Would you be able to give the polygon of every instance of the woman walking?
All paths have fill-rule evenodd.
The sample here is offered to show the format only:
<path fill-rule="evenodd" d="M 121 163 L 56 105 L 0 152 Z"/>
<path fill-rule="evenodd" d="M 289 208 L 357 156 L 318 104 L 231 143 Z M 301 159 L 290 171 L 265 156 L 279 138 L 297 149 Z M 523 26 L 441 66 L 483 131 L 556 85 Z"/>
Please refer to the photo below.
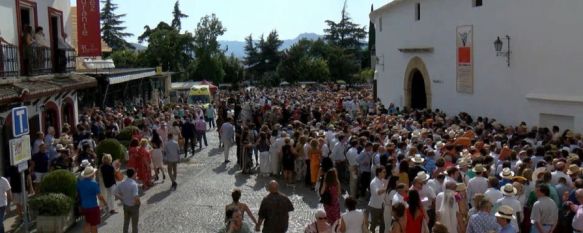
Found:
<path fill-rule="evenodd" d="M 143 138 L 140 142 L 140 146 L 138 150 L 139 158 L 137 167 L 139 168 L 137 172 L 139 180 L 142 181 L 144 190 L 145 189 L 147 189 L 152 186 L 151 181 L 151 153 L 150 155 L 148 140 Z"/>
<path fill-rule="evenodd" d="M 315 217 L 315 221 L 306 226 L 305 230 L 304 228 L 304 233 L 332 233 L 333 231 L 332 227 L 327 221 L 327 216 L 325 211 L 320 209 L 316 211 Z"/>
<path fill-rule="evenodd" d="M 331 169 L 326 173 L 325 180 L 323 186 L 320 190 L 320 196 L 328 195 L 329 199 L 328 203 L 324 203 L 324 208 L 328 217 L 328 223 L 332 224 L 340 218 L 340 202 L 339 204 L 340 199 L 341 189 L 337 174 L 335 169 Z"/>
<path fill-rule="evenodd" d="M 348 197 L 345 201 L 345 205 L 348 211 L 347 213 L 343 214 L 340 221 L 341 221 L 339 229 L 339 232 L 345 233 L 363 233 L 362 229 L 366 229 L 368 225 L 367 216 L 366 214 L 359 210 L 356 210 L 357 200 L 352 197 Z"/>
<path fill-rule="evenodd" d="M 112 165 L 112 156 L 109 154 L 104 154 L 102 158 L 102 164 L 100 168 L 100 172 L 102 176 L 104 186 L 106 189 L 106 193 L 105 197 L 107 202 L 107 207 L 110 214 L 114 214 L 118 212 L 115 210 L 115 206 L 114 191 L 116 187 L 115 173 L 115 169 Z"/>
<path fill-rule="evenodd" d="M 308 152 L 308 154 L 310 161 L 310 178 L 312 186 L 313 188 L 317 182 L 319 175 L 320 164 L 320 160 L 322 153 L 321 149 L 319 148 L 319 144 L 317 140 L 313 138 L 310 142 L 310 148 Z"/>
<path fill-rule="evenodd" d="M 404 204 L 399 202 L 392 207 L 392 213 L 393 219 L 391 228 L 390 233 L 404 233 L 408 232 L 406 228 L 407 224 L 407 217 L 405 216 L 406 208 Z"/>
<path fill-rule="evenodd" d="M 407 224 L 406 225 L 406 233 L 428 233 L 423 231 L 423 227 L 425 215 L 418 192 L 415 190 L 410 190 L 408 193 L 408 200 L 407 202 L 409 207 L 406 211 Z"/>
<path fill-rule="evenodd" d="M 225 206 L 225 211 L 226 211 L 231 208 L 237 208 L 241 213 L 242 219 L 244 218 L 244 214 L 247 213 L 247 214 L 251 219 L 255 226 L 257 224 L 257 220 L 250 209 L 247 204 L 240 202 L 240 200 L 242 193 L 240 189 L 234 189 L 231 194 L 232 199 L 232 203 L 229 204 Z M 228 221 L 228 215 L 227 217 L 226 221 L 227 219 Z"/>
<path fill-rule="evenodd" d="M 151 152 L 152 160 L 152 164 L 155 174 L 154 180 L 157 181 L 159 180 L 159 174 L 161 171 L 162 175 L 164 181 L 165 179 L 165 175 L 163 163 L 163 155 L 161 146 L 159 142 L 156 142 L 152 141 L 152 145 L 153 149 Z"/>
<path fill-rule="evenodd" d="M 294 182 L 293 176 L 295 164 L 295 154 L 296 154 L 291 145 L 291 141 L 289 138 L 285 138 L 284 141 L 284 145 L 281 150 L 282 163 L 283 167 L 284 180 L 285 180 L 287 184 L 293 184 Z"/>
<path fill-rule="evenodd" d="M 259 152 L 260 164 L 260 174 L 265 175 L 269 174 L 271 172 L 271 168 L 269 152 L 270 147 L 271 143 L 266 132 L 262 132 L 261 131 L 259 140 L 256 143 L 256 148 L 257 148 Z"/>

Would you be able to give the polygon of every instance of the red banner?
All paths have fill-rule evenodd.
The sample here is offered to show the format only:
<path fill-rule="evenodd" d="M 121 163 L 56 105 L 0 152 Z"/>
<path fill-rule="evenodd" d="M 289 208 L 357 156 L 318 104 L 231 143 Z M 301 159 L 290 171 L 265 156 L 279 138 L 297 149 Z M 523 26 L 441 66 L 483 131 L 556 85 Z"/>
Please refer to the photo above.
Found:
<path fill-rule="evenodd" d="M 78 52 L 78 56 L 101 56 L 101 46 L 100 23 L 100 15 L 99 0 L 77 0 L 77 16 Z"/>

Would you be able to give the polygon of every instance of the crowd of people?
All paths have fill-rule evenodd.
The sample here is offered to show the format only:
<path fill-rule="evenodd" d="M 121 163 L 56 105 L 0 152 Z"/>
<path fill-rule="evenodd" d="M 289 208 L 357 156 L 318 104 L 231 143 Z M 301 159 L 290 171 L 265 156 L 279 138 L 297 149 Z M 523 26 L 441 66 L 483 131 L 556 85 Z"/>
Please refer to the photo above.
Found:
<path fill-rule="evenodd" d="M 129 222 L 136 230 L 140 203 L 137 194 L 138 186 L 147 191 L 155 183 L 170 178 L 172 190 L 177 188 L 176 175 L 177 165 L 182 157 L 192 156 L 207 143 L 206 132 L 218 131 L 225 164 L 231 162 L 230 148 L 235 147 L 236 165 L 246 174 L 256 172 L 265 177 L 270 176 L 288 186 L 304 185 L 318 195 L 323 208 L 315 213 L 315 221 L 307 224 L 305 232 L 377 232 L 408 233 L 447 232 L 453 233 L 578 232 L 583 231 L 583 178 L 580 159 L 583 154 L 583 141 L 581 135 L 569 130 L 529 126 L 523 122 L 515 126 L 504 125 L 492 118 L 471 116 L 465 113 L 450 116 L 439 110 L 419 110 L 401 109 L 391 104 L 387 106 L 372 98 L 370 90 L 362 88 L 348 89 L 321 86 L 221 91 L 208 108 L 179 104 L 167 105 L 84 109 L 78 126 L 64 125 L 58 135 L 52 127 L 37 134 L 34 140 L 25 193 L 39 192 L 38 185 L 49 170 L 70 169 L 88 182 L 80 182 L 81 206 L 90 231 L 97 231 L 99 203 L 111 214 L 116 214 L 115 196 L 122 200 L 124 212 L 124 232 L 128 232 Z M 232 195 L 234 201 L 225 208 L 226 218 L 224 232 L 249 232 L 252 228 L 242 218 L 246 213 L 258 232 L 286 232 L 293 205 L 279 190 L 279 182 L 273 181 L 268 184 L 269 195 L 261 202 L 257 219 L 246 204 L 240 202 L 241 190 L 235 190 Z M 104 139 L 117 137 L 121 130 L 129 126 L 135 126 L 129 146 L 125 165 L 107 155 L 95 155 L 95 147 Z M 9 183 L 17 206 L 21 190 L 16 168 L 11 168 Z M 96 186 L 96 173 L 106 189 L 102 196 Z M 355 209 L 359 202 L 367 205 L 366 211 Z M 125 181 L 120 171 L 127 168 Z M 341 202 L 347 211 L 342 213 Z"/>
<path fill-rule="evenodd" d="M 307 226 L 306 232 L 325 232 L 315 226 L 342 232 L 394 232 L 419 233 L 432 232 L 475 233 L 498 232 L 580 232 L 583 209 L 579 201 L 578 193 L 583 194 L 583 177 L 579 166 L 583 143 L 581 135 L 567 129 L 530 126 L 523 122 L 517 125 L 504 125 L 492 118 L 471 116 L 465 113 L 450 116 L 439 110 L 420 110 L 400 109 L 391 104 L 387 107 L 372 98 L 370 90 L 290 87 L 288 88 L 255 89 L 233 93 L 223 93 L 230 102 L 220 104 L 218 113 L 222 144 L 225 148 L 225 162 L 229 162 L 229 147 L 236 146 L 238 165 L 244 170 L 255 162 L 259 175 L 281 177 L 287 186 L 302 184 L 315 190 L 324 208 L 316 213 L 316 220 Z M 368 209 L 356 215 L 349 207 L 356 201 L 368 202 Z M 349 211 L 342 215 L 340 205 L 342 199 Z M 226 112 L 232 104 L 234 113 L 229 117 Z"/>

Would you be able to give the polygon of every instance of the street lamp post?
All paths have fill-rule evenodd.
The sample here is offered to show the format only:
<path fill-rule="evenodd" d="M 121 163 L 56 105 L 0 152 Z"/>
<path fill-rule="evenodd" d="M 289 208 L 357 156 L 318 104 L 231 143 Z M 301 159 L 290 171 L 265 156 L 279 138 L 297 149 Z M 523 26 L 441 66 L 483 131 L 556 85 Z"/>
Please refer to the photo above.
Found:
<path fill-rule="evenodd" d="M 504 39 L 507 40 L 507 50 L 502 52 L 503 42 L 500 37 L 496 37 L 498 38 L 494 41 L 494 46 L 496 53 L 497 57 L 498 56 L 506 57 L 508 67 L 510 67 L 510 57 L 511 53 L 510 46 L 510 41 L 511 37 L 509 35 L 505 35 Z"/>

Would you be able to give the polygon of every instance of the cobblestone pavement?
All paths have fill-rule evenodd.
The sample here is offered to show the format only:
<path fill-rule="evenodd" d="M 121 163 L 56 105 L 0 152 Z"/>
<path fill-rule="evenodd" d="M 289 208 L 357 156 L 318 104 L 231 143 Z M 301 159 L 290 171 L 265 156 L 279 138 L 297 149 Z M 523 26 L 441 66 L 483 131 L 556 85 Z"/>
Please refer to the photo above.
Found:
<path fill-rule="evenodd" d="M 272 178 L 255 175 L 243 175 L 236 167 L 234 162 L 224 164 L 223 150 L 218 148 L 218 136 L 215 131 L 207 133 L 210 145 L 178 165 L 178 187 L 176 191 L 170 191 L 170 183 L 169 179 L 164 183 L 159 182 L 152 188 L 144 193 L 141 198 L 142 206 L 140 210 L 139 231 L 145 233 L 153 232 L 183 233 L 216 232 L 223 225 L 224 215 L 224 206 L 231 202 L 230 191 L 235 187 L 242 190 L 242 196 L 241 201 L 247 203 L 256 216 L 262 198 L 268 194 L 264 187 Z M 305 225 L 314 219 L 313 214 L 318 207 L 318 198 L 315 193 L 302 185 L 298 184 L 295 188 L 280 184 L 280 191 L 288 196 L 293 202 L 295 209 L 290 215 L 290 232 L 302 232 Z M 99 228 L 99 232 L 122 232 L 123 220 L 123 210 L 118 206 L 119 213 L 104 219 L 102 224 Z M 68 232 L 81 232 L 81 222 Z M 230 161 L 236 161 L 233 146 Z M 246 221 L 252 222 L 245 216 Z"/>

